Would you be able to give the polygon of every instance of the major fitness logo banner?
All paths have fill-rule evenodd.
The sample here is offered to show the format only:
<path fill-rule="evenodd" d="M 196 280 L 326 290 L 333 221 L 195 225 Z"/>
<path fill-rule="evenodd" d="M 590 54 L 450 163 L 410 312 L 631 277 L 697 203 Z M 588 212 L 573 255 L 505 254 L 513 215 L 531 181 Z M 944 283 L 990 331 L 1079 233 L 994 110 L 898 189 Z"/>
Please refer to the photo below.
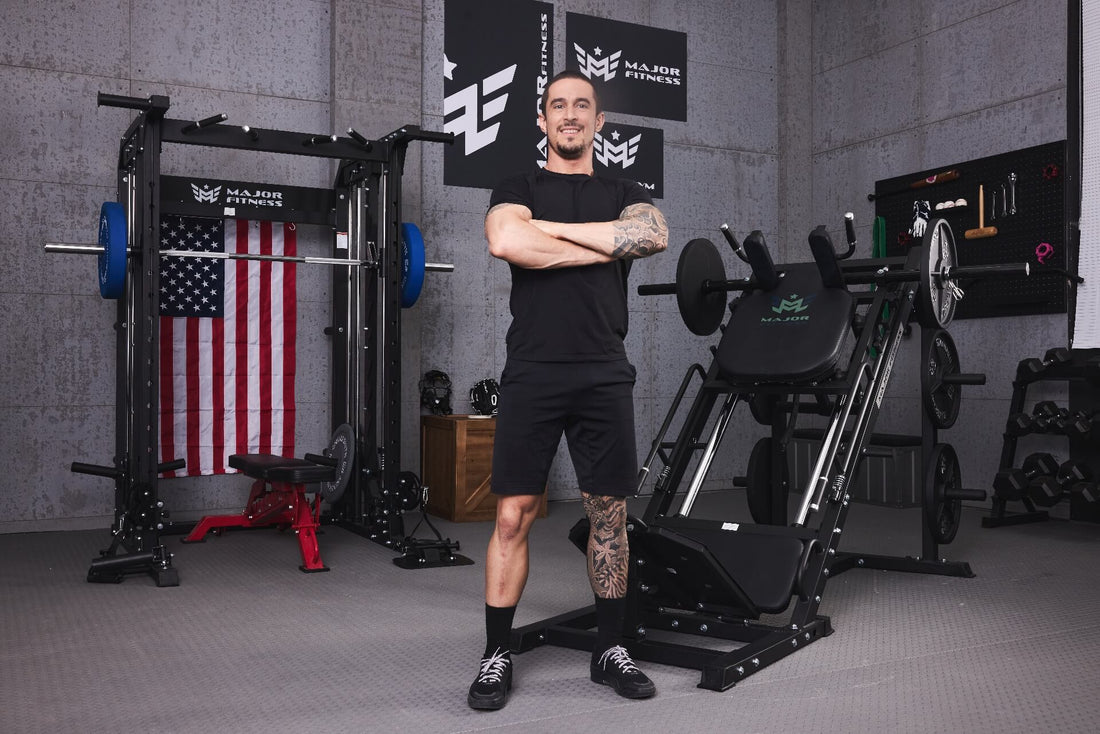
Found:
<path fill-rule="evenodd" d="M 613 177 L 631 179 L 636 181 L 649 191 L 654 198 L 663 198 L 663 130 L 607 122 L 601 132 L 596 134 L 594 142 L 594 165 L 596 172 Z"/>
<path fill-rule="evenodd" d="M 444 184 L 484 188 L 494 188 L 504 176 L 545 163 L 545 138 L 537 124 L 540 97 L 553 71 L 553 8 L 550 3 L 521 0 L 446 0 L 444 11 L 444 131 L 456 134 L 455 144 L 444 148 Z"/>
<path fill-rule="evenodd" d="M 687 120 L 687 37 L 684 33 L 599 18 L 575 13 L 567 13 L 566 42 L 568 58 L 567 68 L 580 70 L 597 84 L 604 110 L 681 121 Z"/>

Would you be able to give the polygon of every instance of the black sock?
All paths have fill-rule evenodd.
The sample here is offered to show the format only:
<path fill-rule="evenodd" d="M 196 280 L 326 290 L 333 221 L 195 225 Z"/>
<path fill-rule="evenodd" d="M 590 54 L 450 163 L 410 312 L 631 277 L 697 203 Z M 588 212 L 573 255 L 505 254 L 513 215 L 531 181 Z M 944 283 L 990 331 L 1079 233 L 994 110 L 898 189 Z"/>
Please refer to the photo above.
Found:
<path fill-rule="evenodd" d="M 517 606 L 503 607 L 495 607 L 485 604 L 486 644 L 484 657 L 489 657 L 500 651 L 510 652 L 510 646 L 511 630 Z"/>
<path fill-rule="evenodd" d="M 595 601 L 597 622 L 597 637 L 594 652 L 597 656 L 612 647 L 621 644 L 622 638 L 626 606 L 625 598 L 609 599 L 596 597 Z"/>

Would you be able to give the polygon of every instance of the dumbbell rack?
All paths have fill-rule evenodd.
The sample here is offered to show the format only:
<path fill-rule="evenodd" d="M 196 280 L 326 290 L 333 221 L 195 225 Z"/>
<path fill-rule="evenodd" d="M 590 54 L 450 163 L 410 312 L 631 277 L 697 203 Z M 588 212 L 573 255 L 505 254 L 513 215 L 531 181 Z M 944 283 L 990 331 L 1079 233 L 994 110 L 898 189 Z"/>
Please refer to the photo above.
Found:
<path fill-rule="evenodd" d="M 1018 367 L 1009 408 L 998 473 L 1011 471 L 1015 465 L 1018 439 L 1027 433 L 1047 435 L 1044 431 L 1013 432 L 1008 424 L 1012 417 L 1023 412 L 1028 402 L 1027 396 L 1030 386 L 1043 382 L 1066 382 L 1069 389 L 1070 410 L 1094 414 L 1100 407 L 1100 350 L 1070 350 L 1070 360 L 1059 363 L 1049 359 L 1054 350 L 1049 350 L 1042 370 L 1032 371 L 1025 367 L 1030 360 L 1021 360 Z M 1007 496 L 995 487 L 990 515 L 982 519 L 982 527 L 995 527 L 1045 521 L 1049 518 L 1049 513 L 1038 508 L 1033 500 L 1024 493 L 1020 498 Z M 1100 430 L 1090 430 L 1078 435 L 1067 435 L 1070 459 L 1100 469 Z M 1093 508 L 1090 512 L 1072 503 L 1070 519 L 1100 522 L 1100 508 Z M 1021 502 L 1024 512 L 1008 512 L 1008 502 Z"/>

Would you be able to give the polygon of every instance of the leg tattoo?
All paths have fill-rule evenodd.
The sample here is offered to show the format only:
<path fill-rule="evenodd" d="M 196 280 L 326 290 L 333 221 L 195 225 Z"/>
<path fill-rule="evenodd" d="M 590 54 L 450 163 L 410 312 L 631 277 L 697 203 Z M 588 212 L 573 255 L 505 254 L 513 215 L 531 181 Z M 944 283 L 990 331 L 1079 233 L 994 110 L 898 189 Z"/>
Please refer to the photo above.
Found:
<path fill-rule="evenodd" d="M 599 496 L 582 493 L 583 504 L 590 523 L 590 532 L 587 549 L 589 581 L 596 596 L 602 598 L 621 598 L 626 595 L 629 554 L 626 527 L 626 502 L 624 498 Z"/>

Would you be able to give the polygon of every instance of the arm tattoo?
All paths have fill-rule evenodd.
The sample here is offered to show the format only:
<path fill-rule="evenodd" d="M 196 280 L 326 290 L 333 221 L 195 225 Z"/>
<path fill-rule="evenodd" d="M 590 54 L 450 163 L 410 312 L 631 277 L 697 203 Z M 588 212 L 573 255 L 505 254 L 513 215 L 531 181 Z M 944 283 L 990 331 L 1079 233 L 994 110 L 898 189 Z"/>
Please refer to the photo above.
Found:
<path fill-rule="evenodd" d="M 590 522 L 590 532 L 587 549 L 588 570 L 590 583 L 595 594 L 601 598 L 623 598 L 627 590 L 629 555 L 626 527 L 626 502 L 624 498 L 591 495 L 582 492 L 583 505 Z"/>
<path fill-rule="evenodd" d="M 665 218 L 657 208 L 650 204 L 639 203 L 626 207 L 619 218 L 614 224 L 614 246 L 613 257 L 630 259 L 647 257 L 665 249 L 667 245 L 667 224 Z"/>

